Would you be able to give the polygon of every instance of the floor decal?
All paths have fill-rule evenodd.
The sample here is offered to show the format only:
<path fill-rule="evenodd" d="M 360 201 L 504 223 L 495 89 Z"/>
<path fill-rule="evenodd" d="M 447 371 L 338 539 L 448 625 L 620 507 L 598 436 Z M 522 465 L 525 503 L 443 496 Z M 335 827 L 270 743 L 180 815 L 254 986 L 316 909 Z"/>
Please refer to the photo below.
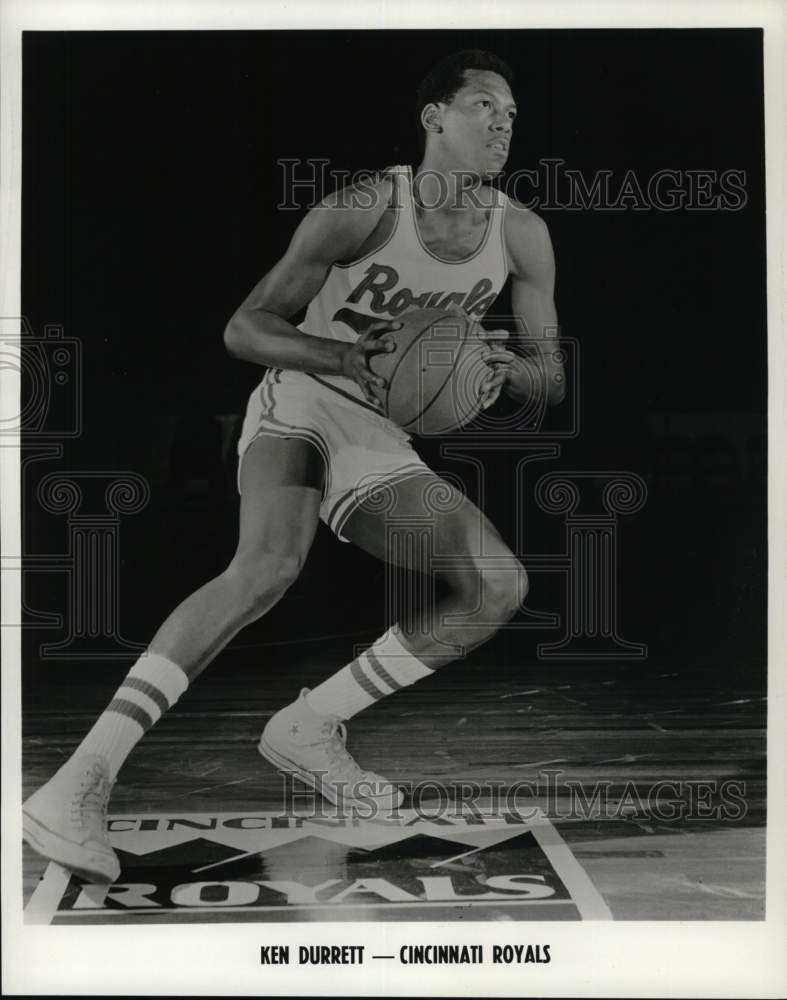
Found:
<path fill-rule="evenodd" d="M 119 880 L 111 886 L 93 885 L 50 863 L 25 909 L 27 922 L 64 924 L 241 921 L 434 920 L 460 919 L 545 920 L 611 919 L 608 908 L 575 857 L 542 813 L 525 819 L 515 814 L 472 813 L 430 818 L 408 811 L 388 821 L 261 812 L 246 813 L 114 815 L 108 820 L 109 835 L 123 866 Z"/>

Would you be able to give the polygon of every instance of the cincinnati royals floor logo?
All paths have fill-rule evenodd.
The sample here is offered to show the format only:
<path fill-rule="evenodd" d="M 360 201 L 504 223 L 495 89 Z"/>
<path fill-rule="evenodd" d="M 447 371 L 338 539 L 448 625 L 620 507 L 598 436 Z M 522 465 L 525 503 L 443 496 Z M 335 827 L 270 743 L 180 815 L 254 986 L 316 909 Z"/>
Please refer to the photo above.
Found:
<path fill-rule="evenodd" d="M 26 921 L 41 923 L 144 923 L 153 922 L 319 920 L 573 919 L 609 919 L 606 905 L 553 826 L 540 814 L 526 820 L 515 814 L 474 814 L 427 819 L 407 812 L 389 822 L 270 813 L 172 814 L 115 815 L 108 822 L 109 834 L 122 864 L 121 876 L 113 886 L 91 885 L 50 862 L 26 909 Z"/>

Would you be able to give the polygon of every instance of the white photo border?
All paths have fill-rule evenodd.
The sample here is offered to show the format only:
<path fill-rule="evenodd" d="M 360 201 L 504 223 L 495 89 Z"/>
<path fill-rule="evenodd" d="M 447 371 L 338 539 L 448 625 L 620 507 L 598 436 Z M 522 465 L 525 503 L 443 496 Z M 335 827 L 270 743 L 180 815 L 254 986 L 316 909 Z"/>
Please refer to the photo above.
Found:
<path fill-rule="evenodd" d="M 424 3 L 296 0 L 209 0 L 91 0 L 6 0 L 0 7 L 0 122 L 2 126 L 0 225 L 0 317 L 20 316 L 21 172 L 21 31 L 56 30 L 236 30 L 307 29 L 760 27 L 764 28 L 768 279 L 769 687 L 768 750 L 767 918 L 749 922 L 636 922 L 573 924 L 406 923 L 266 924 L 95 927 L 25 926 L 22 921 L 21 860 L 21 643 L 17 628 L 3 628 L 2 779 L 3 991 L 12 994 L 264 995 L 659 996 L 767 997 L 784 995 L 787 988 L 785 901 L 787 826 L 785 812 L 787 797 L 784 711 L 787 665 L 785 584 L 787 507 L 785 448 L 787 348 L 784 335 L 785 229 L 785 6 L 779 2 L 593 2 L 498 0 L 486 5 L 457 0 Z M 549 965 L 434 967 L 339 968 L 259 967 L 260 944 L 365 944 L 373 951 L 392 952 L 398 944 L 421 940 L 427 927 L 430 943 L 489 944 L 503 935 L 507 943 L 550 941 L 554 960 Z M 3 550 L 18 543 L 20 531 L 19 466 L 17 448 L 1 447 Z M 4 574 L 2 599 L 3 621 L 19 621 L 20 598 L 18 574 Z M 2 370 L 0 386 L 8 413 L 20 395 L 18 375 Z"/>

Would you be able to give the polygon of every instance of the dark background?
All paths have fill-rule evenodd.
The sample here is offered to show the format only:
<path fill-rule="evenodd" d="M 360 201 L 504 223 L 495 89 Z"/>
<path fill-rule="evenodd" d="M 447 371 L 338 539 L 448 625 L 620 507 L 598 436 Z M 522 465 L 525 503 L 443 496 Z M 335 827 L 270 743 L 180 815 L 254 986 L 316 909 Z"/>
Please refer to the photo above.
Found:
<path fill-rule="evenodd" d="M 512 64 L 520 113 L 507 169 L 534 167 L 541 158 L 558 157 L 588 177 L 602 168 L 646 178 L 662 168 L 746 171 L 747 204 L 741 211 L 545 211 L 558 261 L 557 302 L 563 334 L 580 344 L 581 357 L 572 374 L 581 391 L 578 437 L 563 442 L 560 459 L 534 464 L 532 477 L 557 470 L 628 470 L 644 477 L 649 493 L 645 508 L 620 522 L 620 632 L 624 639 L 648 644 L 650 662 L 684 673 L 710 666 L 764 682 L 766 538 L 766 366 L 762 39 L 757 30 L 506 31 L 26 33 L 23 70 L 23 311 L 35 332 L 56 323 L 82 342 L 84 431 L 65 443 L 64 460 L 28 466 L 25 498 L 45 474 L 58 470 L 132 470 L 146 477 L 153 493 L 147 508 L 121 523 L 121 632 L 144 644 L 176 603 L 225 566 L 234 549 L 237 511 L 234 444 L 247 397 L 262 372 L 227 357 L 221 338 L 227 319 L 258 278 L 278 259 L 303 212 L 280 212 L 281 157 L 330 159 L 332 169 L 359 170 L 418 161 L 419 145 L 413 98 L 418 82 L 438 58 L 464 47 L 490 48 Z M 322 526 L 305 574 L 277 610 L 237 638 L 236 647 L 383 629 L 384 572 L 379 563 L 334 540 Z M 530 552 L 563 552 L 563 518 L 514 502 L 513 453 L 487 458 L 487 511 L 510 543 L 524 521 Z M 486 650 L 496 670 L 525 672 L 539 642 L 556 641 L 561 633 L 543 629 L 498 636 Z M 65 523 L 26 499 L 25 532 L 28 553 L 65 551 Z M 35 573 L 25 581 L 25 601 L 38 611 L 63 611 L 63 574 Z M 563 611 L 563 583 L 558 574 L 533 574 L 529 604 L 539 611 Z M 26 631 L 28 679 L 36 671 L 38 643 L 59 637 L 32 627 Z M 439 442 L 426 442 L 420 450 L 442 470 L 465 471 L 437 460 Z M 490 315 L 510 311 L 505 291 Z"/>

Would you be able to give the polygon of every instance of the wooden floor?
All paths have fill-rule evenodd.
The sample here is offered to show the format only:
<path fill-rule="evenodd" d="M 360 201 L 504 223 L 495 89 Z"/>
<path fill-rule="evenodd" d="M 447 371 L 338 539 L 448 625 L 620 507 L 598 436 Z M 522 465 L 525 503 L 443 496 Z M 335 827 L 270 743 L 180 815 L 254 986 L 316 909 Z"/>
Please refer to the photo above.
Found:
<path fill-rule="evenodd" d="M 476 782 L 488 798 L 489 788 L 509 790 L 518 783 L 541 781 L 531 800 L 545 811 L 616 919 L 738 920 L 764 918 L 765 842 L 765 698 L 748 680 L 745 663 L 735 676 L 677 661 L 669 669 L 648 663 L 575 664 L 545 663 L 501 664 L 492 646 L 351 719 L 349 746 L 362 765 L 404 784 L 423 806 L 441 794 L 418 784 Z M 268 716 L 346 661 L 361 635 L 328 642 L 229 649 L 133 752 L 112 795 L 112 813 L 201 813 L 283 809 L 280 776 L 256 752 L 256 741 Z M 23 768 L 25 796 L 48 778 L 78 743 L 122 679 L 128 664 L 38 670 L 36 685 L 25 692 Z M 46 865 L 26 846 L 24 857 L 25 894 L 28 899 Z M 576 803 L 596 792 L 607 796 L 604 814 L 582 812 Z M 661 814 L 653 814 L 654 787 L 660 780 L 675 783 L 660 795 Z"/>

